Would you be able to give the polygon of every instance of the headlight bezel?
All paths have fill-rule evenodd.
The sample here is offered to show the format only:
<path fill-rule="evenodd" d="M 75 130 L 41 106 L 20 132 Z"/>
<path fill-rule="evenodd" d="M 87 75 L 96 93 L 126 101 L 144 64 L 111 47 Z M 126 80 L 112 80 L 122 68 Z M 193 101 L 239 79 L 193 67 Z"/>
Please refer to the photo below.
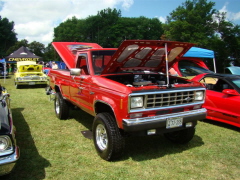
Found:
<path fill-rule="evenodd" d="M 204 91 L 200 90 L 202 91 L 195 91 L 194 100 L 197 101 L 203 101 L 205 96 L 204 95 Z"/>
<path fill-rule="evenodd" d="M 13 153 L 13 145 L 12 141 L 10 137 L 6 135 L 2 135 L 4 136 L 0 136 L 0 153 L 1 157 L 3 155 L 7 155 Z"/>
<path fill-rule="evenodd" d="M 142 96 L 132 96 L 130 99 L 130 109 L 143 108 L 144 106 L 144 97 Z"/>

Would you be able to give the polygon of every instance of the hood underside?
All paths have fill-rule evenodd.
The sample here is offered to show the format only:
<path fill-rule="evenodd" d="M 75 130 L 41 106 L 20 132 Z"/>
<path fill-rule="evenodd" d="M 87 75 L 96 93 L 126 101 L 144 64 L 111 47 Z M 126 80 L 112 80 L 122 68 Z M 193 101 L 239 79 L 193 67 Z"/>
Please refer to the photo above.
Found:
<path fill-rule="evenodd" d="M 153 40 L 125 40 L 120 46 L 113 56 L 110 63 L 106 67 L 101 74 L 118 72 L 125 71 L 149 71 L 166 72 L 166 62 L 168 67 L 172 66 L 175 62 L 187 52 L 194 44 L 190 43 L 178 42 L 169 41 Z"/>
<path fill-rule="evenodd" d="M 110 60 L 106 66 L 103 70 L 101 74 L 105 74 L 118 72 L 135 71 L 147 71 L 166 72 L 166 68 L 170 67 L 191 48 L 194 44 L 190 43 L 170 41 L 154 40 L 125 40 L 120 46 L 112 56 Z M 77 52 L 80 50 L 89 49 L 89 51 L 100 51 L 109 50 L 112 48 L 103 48 L 95 43 L 69 42 L 53 42 L 52 44 L 62 59 L 66 64 L 68 68 L 74 68 L 76 63 L 75 61 Z M 91 61 L 91 59 L 88 60 Z"/>
<path fill-rule="evenodd" d="M 18 72 L 42 72 L 42 65 L 36 65 L 38 64 L 34 65 L 20 65 L 18 68 Z"/>
<path fill-rule="evenodd" d="M 101 49 L 103 48 L 99 45 L 95 43 L 76 42 L 75 42 L 53 42 L 52 44 L 55 49 L 58 53 L 59 55 L 65 63 L 68 68 L 74 68 L 76 63 L 75 60 L 77 52 L 77 51 L 87 49 L 94 49 L 99 48 L 97 49 Z"/>

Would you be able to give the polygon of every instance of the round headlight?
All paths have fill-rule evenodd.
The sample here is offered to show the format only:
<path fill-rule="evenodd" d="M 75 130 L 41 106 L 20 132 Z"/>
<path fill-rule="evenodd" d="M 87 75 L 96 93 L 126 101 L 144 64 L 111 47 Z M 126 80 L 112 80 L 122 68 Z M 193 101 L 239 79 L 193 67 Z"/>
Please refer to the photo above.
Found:
<path fill-rule="evenodd" d="M 143 97 L 139 96 L 141 97 L 131 97 L 131 108 L 138 108 L 143 107 Z"/>
<path fill-rule="evenodd" d="M 6 150 L 9 146 L 9 142 L 8 138 L 4 137 L 0 137 L 0 152 Z"/>

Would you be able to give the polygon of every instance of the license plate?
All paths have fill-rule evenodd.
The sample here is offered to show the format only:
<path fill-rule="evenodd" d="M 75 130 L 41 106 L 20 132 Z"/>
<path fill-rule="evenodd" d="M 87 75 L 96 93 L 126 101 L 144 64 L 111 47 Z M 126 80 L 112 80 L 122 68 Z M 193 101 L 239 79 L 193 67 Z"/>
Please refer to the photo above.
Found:
<path fill-rule="evenodd" d="M 172 128 L 181 127 L 183 123 L 183 118 L 181 117 L 174 117 L 172 118 L 167 118 L 166 128 L 168 129 Z"/>
<path fill-rule="evenodd" d="M 29 82 L 29 85 L 35 85 L 35 82 Z"/>

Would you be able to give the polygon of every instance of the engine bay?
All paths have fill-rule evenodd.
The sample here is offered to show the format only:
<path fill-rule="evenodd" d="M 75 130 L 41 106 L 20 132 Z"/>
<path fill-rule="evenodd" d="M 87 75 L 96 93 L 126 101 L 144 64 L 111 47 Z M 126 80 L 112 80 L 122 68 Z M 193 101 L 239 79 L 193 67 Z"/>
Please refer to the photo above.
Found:
<path fill-rule="evenodd" d="M 186 84 L 190 83 L 190 82 L 184 79 L 173 76 L 169 76 L 169 83 L 168 85 L 167 76 L 164 74 L 160 74 L 156 73 L 152 74 L 141 74 L 143 73 L 138 74 L 134 73 L 135 74 L 121 74 L 105 76 L 107 78 L 125 85 L 129 87 L 133 87 L 152 86 L 159 86 L 159 87 L 163 86 L 170 87 L 174 86 L 174 84 Z"/>

